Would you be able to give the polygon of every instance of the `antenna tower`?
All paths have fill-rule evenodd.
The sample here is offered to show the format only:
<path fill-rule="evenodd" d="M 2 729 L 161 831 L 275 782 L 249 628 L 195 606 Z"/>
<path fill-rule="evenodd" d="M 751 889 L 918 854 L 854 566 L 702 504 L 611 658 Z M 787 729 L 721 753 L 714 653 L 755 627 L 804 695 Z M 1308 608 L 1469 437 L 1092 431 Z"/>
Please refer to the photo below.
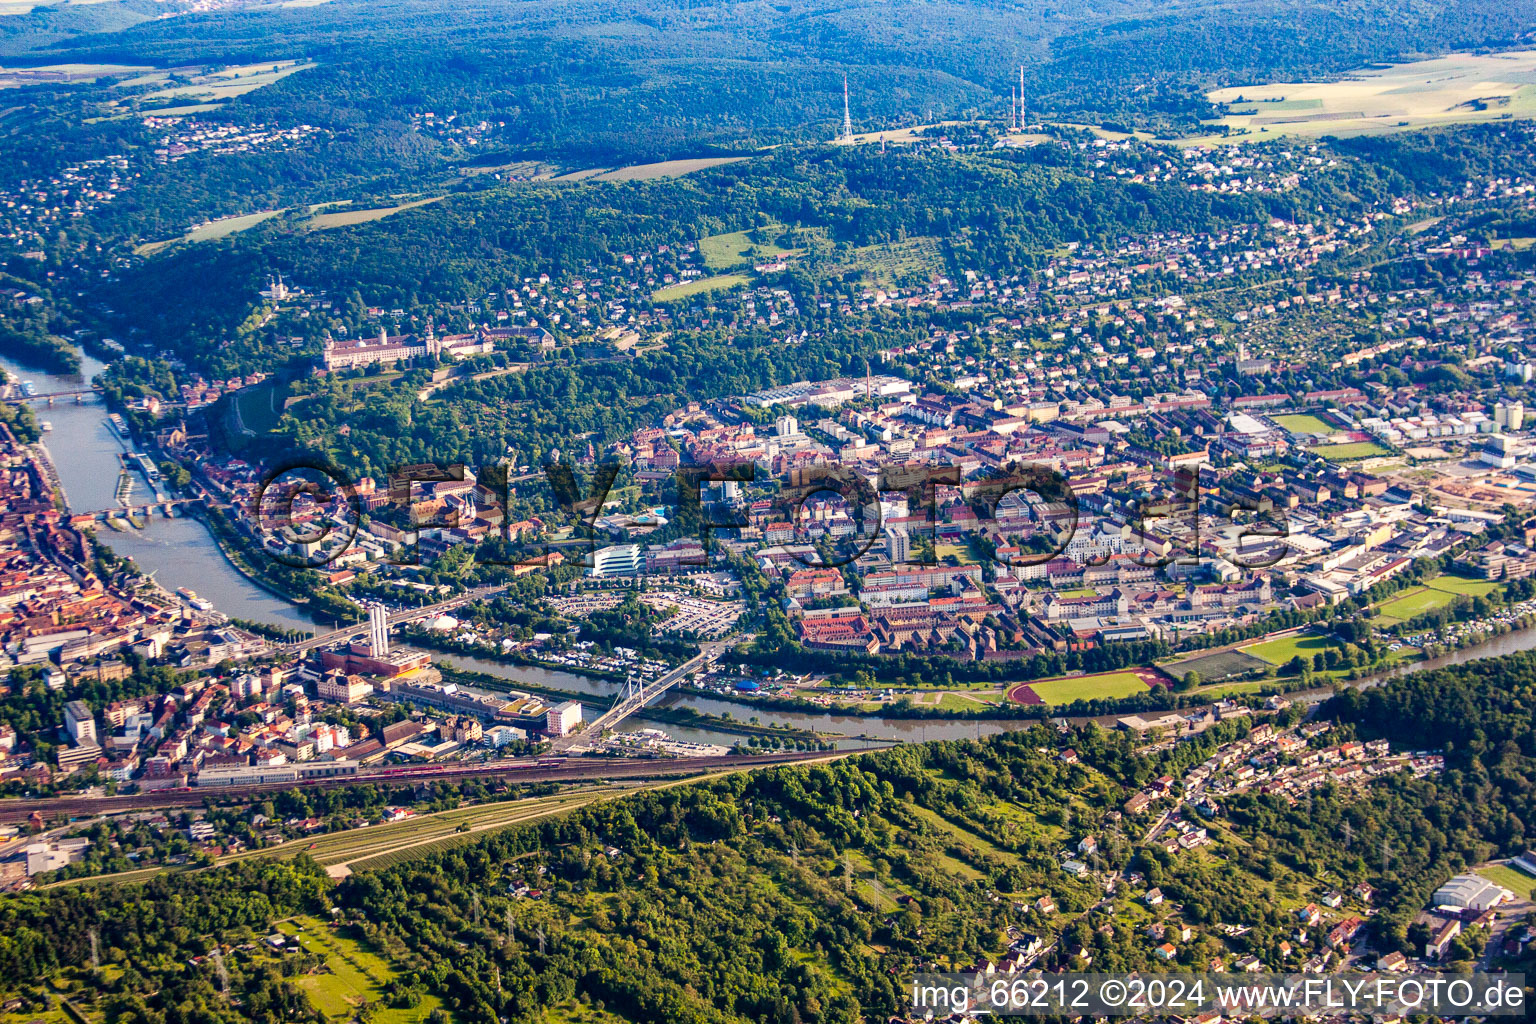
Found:
<path fill-rule="evenodd" d="M 853 136 L 849 104 L 849 93 L 847 75 L 843 74 L 843 81 L 844 114 L 843 129 L 843 140 L 851 142 Z"/>

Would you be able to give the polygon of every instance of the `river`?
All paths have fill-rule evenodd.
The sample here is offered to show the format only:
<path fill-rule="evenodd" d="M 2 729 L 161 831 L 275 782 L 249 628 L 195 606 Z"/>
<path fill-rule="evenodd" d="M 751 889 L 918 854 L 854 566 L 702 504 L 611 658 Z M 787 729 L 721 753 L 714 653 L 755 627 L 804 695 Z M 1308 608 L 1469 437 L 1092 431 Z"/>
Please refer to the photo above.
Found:
<path fill-rule="evenodd" d="M 844 746 L 862 745 L 855 738 L 895 741 L 917 741 L 984 737 L 1034 724 L 1032 720 L 958 720 L 887 718 L 819 712 L 786 711 L 756 707 L 744 702 L 672 692 L 660 698 L 655 707 L 676 706 L 715 716 L 729 716 L 739 721 L 766 726 L 778 725 L 850 738 Z M 499 677 L 513 684 L 533 684 L 593 696 L 600 708 L 610 705 L 619 683 L 556 670 L 506 664 L 492 660 L 439 652 L 433 658 L 457 667 Z M 737 736 L 713 742 L 735 742 Z M 668 733 L 677 727 L 667 725 Z"/>
<path fill-rule="evenodd" d="M 119 554 L 130 557 L 168 591 L 188 587 L 232 617 L 310 631 L 317 625 L 301 608 L 265 590 L 235 569 L 224 557 L 206 528 L 197 519 L 153 517 L 141 529 L 119 533 L 101 526 L 97 538 Z M 53 428 L 42 436 L 73 510 L 114 508 L 120 454 L 127 447 L 107 425 L 107 411 L 97 399 L 78 404 L 66 399 L 55 406 L 33 405 L 36 416 Z M 918 741 L 985 737 L 1032 724 L 1030 720 L 989 720 L 897 719 L 755 708 L 742 702 L 675 693 L 664 696 L 658 706 L 683 706 L 702 713 L 769 725 L 779 725 L 848 737 L 840 745 L 857 745 L 856 738 L 895 741 Z M 617 684 L 576 674 L 440 653 L 439 660 L 509 680 L 553 687 L 590 696 L 593 710 L 608 707 Z M 1434 659 L 1404 665 L 1351 685 L 1368 688 L 1396 675 L 1536 648 L 1536 628 L 1501 635 L 1488 642 Z M 79 389 L 105 367 L 100 361 L 83 353 L 80 374 L 58 375 L 28 368 L 0 356 L 0 366 L 44 392 Z M 742 737 L 717 731 L 666 724 L 660 727 L 677 739 L 732 744 Z M 658 727 L 633 718 L 624 729 Z M 1329 690 L 1309 693 L 1310 699 L 1321 699 Z M 138 494 L 143 494 L 143 480 L 137 480 Z"/>
<path fill-rule="evenodd" d="M 120 555 L 132 557 L 136 564 L 168 591 L 189 587 L 228 616 L 297 629 L 312 630 L 316 624 L 298 606 L 261 588 L 235 569 L 224 557 L 206 528 L 197 519 L 154 516 L 146 520 L 144 530 L 114 531 L 103 525 L 97 528 L 97 539 Z M 89 511 L 115 507 L 120 454 L 128 447 L 107 424 L 107 409 L 95 397 L 80 405 L 67 398 L 50 407 L 34 402 L 35 417 L 52 425 L 42 437 L 72 510 Z M 23 380 L 32 381 L 40 393 L 82 389 L 105 365 L 84 353 L 79 375 L 59 375 L 29 368 L 0 356 L 0 367 Z M 149 497 L 143 479 L 135 477 L 135 498 Z"/>

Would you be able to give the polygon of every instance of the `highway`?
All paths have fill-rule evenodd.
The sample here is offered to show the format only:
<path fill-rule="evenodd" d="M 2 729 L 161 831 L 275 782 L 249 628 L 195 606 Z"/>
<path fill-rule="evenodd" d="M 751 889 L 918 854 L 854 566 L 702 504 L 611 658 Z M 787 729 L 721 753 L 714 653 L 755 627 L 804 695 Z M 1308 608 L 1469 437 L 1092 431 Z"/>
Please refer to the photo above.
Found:
<path fill-rule="evenodd" d="M 388 622 L 392 626 L 421 621 L 503 592 L 506 588 L 505 584 L 477 588 L 439 603 L 420 608 L 400 610 L 389 615 Z M 299 642 L 283 645 L 281 651 L 288 655 L 302 655 L 318 648 L 336 645 L 365 637 L 369 631 L 369 624 L 365 622 L 339 629 Z"/>
<path fill-rule="evenodd" d="M 825 751 L 789 751 L 771 754 L 664 759 L 634 758 L 575 758 L 556 765 L 540 765 L 541 758 L 497 761 L 484 764 L 449 764 L 425 767 L 405 772 L 387 770 L 293 782 L 245 786 L 226 786 L 162 790 L 131 795 L 0 800 L 0 822 L 23 822 L 36 811 L 46 819 L 61 815 L 76 817 L 165 808 L 193 807 L 252 798 L 265 793 L 374 783 L 407 785 L 423 782 L 450 781 L 469 778 L 531 783 L 681 777 L 719 769 L 760 767 L 828 757 Z"/>

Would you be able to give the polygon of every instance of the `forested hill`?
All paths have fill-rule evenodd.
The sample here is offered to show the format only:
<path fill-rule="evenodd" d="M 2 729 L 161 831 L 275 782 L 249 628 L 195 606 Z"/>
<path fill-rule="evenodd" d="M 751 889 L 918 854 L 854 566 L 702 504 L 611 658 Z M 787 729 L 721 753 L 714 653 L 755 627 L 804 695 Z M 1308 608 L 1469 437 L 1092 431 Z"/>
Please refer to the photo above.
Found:
<path fill-rule="evenodd" d="M 94 290 L 92 301 L 115 312 L 114 330 L 127 338 L 153 337 L 192 366 L 218 376 L 272 369 L 274 353 L 232 337 L 260 302 L 256 293 L 272 272 L 334 297 L 421 313 L 431 304 L 457 304 L 546 272 L 554 278 L 589 273 L 604 277 L 625 271 L 621 257 L 722 232 L 769 224 L 815 234 L 843 249 L 925 236 L 941 241 L 949 270 L 1034 271 L 1063 243 L 1104 244 L 1120 236 L 1169 231 L 1199 233 L 1275 217 L 1295 221 L 1384 209 L 1391 200 L 1458 190 L 1476 173 L 1516 174 L 1534 156 L 1528 136 L 1508 137 L 1491 124 L 1421 135 L 1338 143 L 1334 165 L 1293 190 L 1258 193 L 1194 192 L 1177 180 L 1138 184 L 1094 168 L 1093 154 L 1058 145 L 953 155 L 929 151 L 879 153 L 876 148 L 791 148 L 676 178 L 640 182 L 516 185 L 460 194 L 371 223 L 319 231 L 308 230 L 303 217 L 277 217 L 222 242 L 182 246 L 124 267 Z M 807 256 L 788 276 L 793 281 L 816 262 Z M 301 354 L 310 359 L 318 352 L 318 335 Z"/>
<path fill-rule="evenodd" d="M 1534 0 L 1464 0 L 1432 5 L 1386 0 L 1330 4 L 1285 0 L 1230 0 L 1174 11 L 1148 0 L 1092 5 L 909 0 L 681 2 L 677 0 L 542 0 L 513 4 L 481 0 L 341 0 L 312 6 L 254 5 L 152 20 L 114 31 L 143 17 L 141 0 L 118 0 L 104 5 L 41 7 L 31 14 L 0 20 L 0 53 L 29 62 L 113 62 L 164 66 L 312 58 L 321 66 L 236 101 L 229 114 L 245 122 L 294 118 L 358 135 L 397 136 L 410 114 L 428 110 L 501 126 L 487 146 L 578 161 L 622 163 L 831 137 L 841 120 L 841 73 L 852 79 L 855 123 L 866 130 L 1004 110 L 1022 63 L 1029 109 L 1045 116 L 1170 128 L 1210 112 L 1202 92 L 1208 86 L 1336 73 L 1365 63 L 1470 48 L 1518 45 L 1536 25 Z"/>
<path fill-rule="evenodd" d="M 1492 790 L 1479 793 L 1469 803 L 1507 809 L 1523 821 L 1526 842 L 1536 841 L 1536 776 L 1530 772 L 1536 764 L 1536 651 L 1476 661 L 1462 666 L 1412 674 L 1375 689 L 1346 691 L 1328 704 L 1323 712 L 1356 724 L 1363 738 L 1383 737 L 1406 746 L 1446 750 L 1450 765 L 1472 786 L 1493 786 Z M 1506 827 L 1520 830 L 1512 819 Z"/>
<path fill-rule="evenodd" d="M 336 296 L 359 292 L 368 303 L 387 306 L 460 301 L 538 274 L 614 273 L 622 256 L 764 222 L 823 231 L 837 244 L 858 246 L 919 236 L 943 237 L 954 251 L 957 266 L 1028 267 L 1062 242 L 1106 240 L 1121 234 L 1207 230 L 1270 216 L 1300 216 L 1310 199 L 1302 194 L 1261 197 L 1193 192 L 1177 184 L 1146 186 L 1086 176 L 1086 163 L 1055 146 L 958 159 L 940 153 L 880 154 L 873 150 L 791 150 L 678 178 L 654 181 L 518 187 L 464 195 L 356 227 L 304 233 L 275 220 L 220 245 L 193 245 L 127 269 L 101 299 L 123 317 L 122 331 L 145 331 L 182 347 L 189 362 L 214 355 L 212 343 L 246 317 L 267 274 L 276 272 Z"/>
<path fill-rule="evenodd" d="M 1054 941 L 1045 966 L 1066 966 L 1078 946 L 1104 971 L 1157 969 L 1146 929 L 1171 911 L 1149 909 L 1138 893 L 1158 885 L 1194 936 L 1180 943 L 1176 965 L 1203 970 L 1211 958 L 1254 953 L 1279 963 L 1281 942 L 1296 944 L 1294 912 L 1326 888 L 1377 887 L 1369 942 L 1378 953 L 1423 943 L 1422 925 L 1409 925 L 1437 883 L 1466 866 L 1529 846 L 1535 761 L 1536 655 L 1521 655 L 1408 677 L 1331 703 L 1343 721 L 1322 743 L 1360 734 L 1449 753 L 1443 777 L 1385 776 L 1362 791 L 1329 785 L 1292 807 L 1277 796 L 1234 795 L 1199 854 L 1144 846 L 1108 813 L 1153 776 L 1182 773 L 1249 728 L 1239 719 L 1149 758 L 1128 735 L 1089 728 L 1064 741 L 1041 726 L 987 740 L 910 745 L 825 765 L 785 767 L 635 794 L 333 884 L 304 860 L 291 867 L 243 865 L 108 889 L 99 903 L 68 887 L 0 900 L 0 977 L 36 977 L 66 968 L 94 977 L 109 1019 L 139 1022 L 230 1019 L 289 1020 L 301 1009 L 293 984 L 261 958 L 230 953 L 232 1001 L 220 997 L 217 964 L 190 956 L 261 935 L 271 921 L 336 906 L 371 948 L 388 953 L 398 972 L 387 991 L 398 1006 L 432 993 L 460 1024 L 545 1021 L 548 1008 L 579 999 L 605 1021 L 680 1024 L 697 1021 L 846 1022 L 884 1017 L 902 1007 L 901 981 L 923 964 L 962 965 L 1002 953 L 1010 926 Z M 1099 837 L 1094 864 L 1143 876 L 1107 902 L 1097 882 L 1064 872 L 1061 857 L 1087 834 Z M 94 929 L 104 968 L 88 971 Z M 1056 756 L 1061 742 L 1075 746 L 1080 764 Z M 1057 909 L 1034 909 L 1043 894 Z"/>

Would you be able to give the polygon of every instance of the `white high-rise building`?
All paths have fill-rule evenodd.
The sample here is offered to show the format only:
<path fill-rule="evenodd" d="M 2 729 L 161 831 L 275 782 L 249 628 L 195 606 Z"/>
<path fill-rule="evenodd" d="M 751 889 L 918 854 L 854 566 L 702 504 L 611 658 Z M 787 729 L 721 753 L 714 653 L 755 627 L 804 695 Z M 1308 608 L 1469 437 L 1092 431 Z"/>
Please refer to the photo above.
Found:
<path fill-rule="evenodd" d="M 370 652 L 373 657 L 377 658 L 387 654 L 389 649 L 388 632 L 388 612 L 382 604 L 372 604 L 369 609 L 370 643 Z"/>
<path fill-rule="evenodd" d="M 68 733 L 76 746 L 96 745 L 97 741 L 96 725 L 92 711 L 83 701 L 75 700 L 67 703 L 65 707 L 65 722 Z"/>

